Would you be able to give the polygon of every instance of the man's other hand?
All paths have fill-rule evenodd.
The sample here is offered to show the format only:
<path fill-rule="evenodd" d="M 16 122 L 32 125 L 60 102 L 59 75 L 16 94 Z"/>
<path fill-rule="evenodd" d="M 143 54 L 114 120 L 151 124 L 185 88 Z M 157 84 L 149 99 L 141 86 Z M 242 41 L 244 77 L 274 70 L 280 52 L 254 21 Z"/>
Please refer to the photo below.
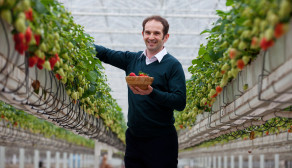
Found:
<path fill-rule="evenodd" d="M 143 90 L 138 87 L 129 86 L 129 87 L 132 91 L 134 94 L 145 95 L 149 95 L 153 90 L 153 89 L 149 84 L 147 90 Z"/>

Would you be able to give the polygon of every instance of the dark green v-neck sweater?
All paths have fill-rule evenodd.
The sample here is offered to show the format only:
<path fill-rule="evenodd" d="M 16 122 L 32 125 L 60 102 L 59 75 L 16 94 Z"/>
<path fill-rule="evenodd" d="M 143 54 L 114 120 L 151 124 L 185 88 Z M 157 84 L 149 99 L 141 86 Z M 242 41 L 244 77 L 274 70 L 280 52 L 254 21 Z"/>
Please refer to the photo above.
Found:
<path fill-rule="evenodd" d="M 155 78 L 152 84 L 153 90 L 149 95 L 135 95 L 128 87 L 128 103 L 129 107 L 128 112 L 128 120 L 127 124 L 131 132 L 135 135 L 144 137 L 164 135 L 175 131 L 173 113 L 174 109 L 180 111 L 184 109 L 186 104 L 186 84 L 185 77 L 182 66 L 179 61 L 170 54 L 166 54 L 160 62 L 156 61 L 146 66 L 146 61 L 142 51 L 141 52 L 115 51 L 101 46 L 95 45 L 97 53 L 97 57 L 104 62 L 124 70 L 127 75 L 133 72 L 137 74 L 141 71 L 148 74 L 150 76 Z"/>

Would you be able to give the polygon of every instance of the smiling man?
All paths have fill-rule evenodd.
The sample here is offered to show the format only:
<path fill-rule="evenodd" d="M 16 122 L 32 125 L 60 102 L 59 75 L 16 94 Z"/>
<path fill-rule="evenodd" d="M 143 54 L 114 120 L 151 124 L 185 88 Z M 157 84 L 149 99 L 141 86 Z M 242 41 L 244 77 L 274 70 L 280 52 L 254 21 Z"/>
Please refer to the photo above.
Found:
<path fill-rule="evenodd" d="M 102 61 L 124 70 L 127 75 L 133 72 L 137 74 L 141 71 L 154 78 L 152 85 L 149 85 L 147 90 L 142 90 L 137 87 L 133 87 L 129 86 L 128 93 L 128 101 L 129 105 L 128 114 L 128 119 L 126 135 L 126 148 L 124 161 L 126 168 L 177 168 L 178 159 L 178 142 L 177 133 L 174 126 L 174 122 L 173 111 L 176 110 L 180 111 L 184 109 L 186 104 L 186 93 L 185 76 L 180 62 L 174 57 L 168 53 L 164 45 L 169 38 L 168 30 L 169 26 L 168 21 L 160 16 L 150 16 L 143 21 L 142 25 L 143 29 L 142 34 L 146 47 L 145 51 L 135 52 L 131 52 L 115 51 L 101 46 L 95 45 L 97 53 L 97 57 Z"/>

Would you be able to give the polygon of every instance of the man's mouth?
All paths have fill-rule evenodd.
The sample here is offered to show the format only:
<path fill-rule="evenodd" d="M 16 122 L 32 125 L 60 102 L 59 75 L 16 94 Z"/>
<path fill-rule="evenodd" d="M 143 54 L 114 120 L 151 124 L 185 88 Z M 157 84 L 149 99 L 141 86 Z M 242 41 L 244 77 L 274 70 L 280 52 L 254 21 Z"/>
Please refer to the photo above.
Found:
<path fill-rule="evenodd" d="M 149 42 L 148 40 L 148 44 L 151 46 L 155 45 L 157 43 L 155 42 Z"/>

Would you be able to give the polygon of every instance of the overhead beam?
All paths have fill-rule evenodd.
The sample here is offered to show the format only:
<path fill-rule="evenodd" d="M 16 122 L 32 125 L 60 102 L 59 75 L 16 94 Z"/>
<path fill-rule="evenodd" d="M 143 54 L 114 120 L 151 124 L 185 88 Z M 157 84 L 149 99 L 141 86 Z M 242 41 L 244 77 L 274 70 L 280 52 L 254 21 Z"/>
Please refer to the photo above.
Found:
<path fill-rule="evenodd" d="M 123 17 L 148 17 L 149 15 L 149 13 L 115 13 L 97 12 L 72 12 L 72 15 L 79 16 L 106 16 Z M 204 14 L 165 14 L 164 17 L 168 17 L 183 18 L 189 18 L 206 19 L 214 19 L 219 18 L 219 16 L 211 14 L 208 15 Z"/>
<path fill-rule="evenodd" d="M 91 29 L 86 29 L 84 30 L 88 33 L 94 33 L 99 34 L 97 33 L 102 33 L 113 34 L 111 33 L 118 34 L 141 34 L 141 31 L 131 30 L 118 30 L 102 29 L 97 30 Z M 169 32 L 169 34 L 174 35 L 194 35 L 199 36 L 200 34 L 200 32 L 194 32 L 190 31 L 180 32 L 176 31 L 178 32 Z M 203 33 L 205 34 L 202 34 L 202 36 L 206 36 L 210 34 L 207 33 Z"/>
<path fill-rule="evenodd" d="M 165 8 L 167 9 L 161 8 L 143 8 L 143 11 L 149 11 L 154 12 L 152 11 L 159 12 L 163 11 L 170 12 L 198 12 L 211 13 L 215 13 L 215 11 L 213 8 L 212 10 L 208 9 L 175 9 Z M 77 6 L 73 6 L 68 8 L 71 8 L 69 9 L 80 10 L 78 9 L 85 10 L 96 10 L 94 11 L 101 10 L 111 10 L 118 11 L 122 10 L 131 11 L 136 11 L 140 12 L 141 10 L 141 8 L 126 8 L 104 7 L 99 7 L 81 6 L 83 7 Z"/>

